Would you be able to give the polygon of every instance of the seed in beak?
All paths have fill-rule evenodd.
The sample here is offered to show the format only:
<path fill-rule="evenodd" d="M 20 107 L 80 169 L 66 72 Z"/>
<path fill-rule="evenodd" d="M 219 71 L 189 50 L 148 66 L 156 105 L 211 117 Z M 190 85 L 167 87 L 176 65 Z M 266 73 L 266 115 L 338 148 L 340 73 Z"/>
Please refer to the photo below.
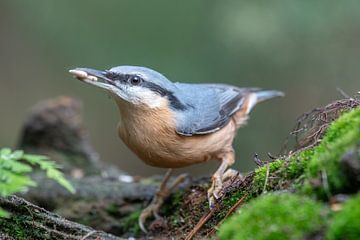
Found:
<path fill-rule="evenodd" d="M 99 80 L 98 79 L 98 78 L 94 76 L 88 75 L 87 79 L 95 81 Z"/>
<path fill-rule="evenodd" d="M 87 79 L 89 80 L 96 81 L 99 79 L 96 76 L 88 75 L 88 73 L 84 71 L 73 69 L 75 70 L 69 70 L 70 73 L 74 75 L 74 77 L 78 79 L 79 80 L 83 80 Z"/>

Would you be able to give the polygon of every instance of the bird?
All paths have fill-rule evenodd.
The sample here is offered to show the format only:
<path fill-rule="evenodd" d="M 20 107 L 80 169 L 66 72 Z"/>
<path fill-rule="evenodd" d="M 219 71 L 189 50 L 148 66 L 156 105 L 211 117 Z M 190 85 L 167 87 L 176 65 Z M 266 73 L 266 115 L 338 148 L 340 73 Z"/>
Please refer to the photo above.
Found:
<path fill-rule="evenodd" d="M 139 217 L 139 226 L 146 233 L 145 221 L 150 217 L 160 218 L 159 209 L 174 188 L 184 181 L 186 174 L 181 174 L 167 187 L 173 169 L 180 168 L 213 160 L 219 161 L 220 165 L 211 178 L 211 185 L 207 192 L 209 207 L 213 208 L 222 195 L 224 181 L 237 174 L 239 172 L 229 167 L 235 163 L 235 152 L 232 144 L 238 129 L 246 123 L 249 117 L 249 113 L 256 104 L 272 98 L 284 96 L 283 92 L 275 90 L 264 90 L 257 88 L 241 88 L 230 85 L 218 83 L 190 83 L 172 82 L 162 74 L 147 67 L 135 66 L 119 66 L 104 70 L 98 70 L 90 68 L 76 68 L 68 71 L 77 79 L 107 91 L 117 104 L 121 116 L 117 130 L 119 136 L 125 144 L 131 150 L 145 163 L 152 166 L 168 169 L 158 190 L 149 206 L 142 211 Z"/>

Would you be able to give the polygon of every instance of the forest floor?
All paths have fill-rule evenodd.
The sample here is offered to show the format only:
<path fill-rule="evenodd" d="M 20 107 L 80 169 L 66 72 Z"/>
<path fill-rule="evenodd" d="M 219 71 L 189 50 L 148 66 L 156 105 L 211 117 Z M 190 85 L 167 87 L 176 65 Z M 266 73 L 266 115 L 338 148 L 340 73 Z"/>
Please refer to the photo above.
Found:
<path fill-rule="evenodd" d="M 150 201 L 161 179 L 157 177 L 137 179 L 111 166 L 104 165 L 89 142 L 88 135 L 82 124 L 80 110 L 80 102 L 65 96 L 38 104 L 25 122 L 18 147 L 32 153 L 49 155 L 51 159 L 64 166 L 64 171 L 76 189 L 76 194 L 71 194 L 36 171 L 33 176 L 41 184 L 27 192 L 6 198 L 0 198 L 0 206 L 11 214 L 9 218 L 0 219 L 0 236 L 4 239 L 117 239 L 132 237 L 142 239 L 198 239 L 218 237 L 222 239 L 311 239 L 338 239 L 338 235 L 351 239 L 360 236 L 360 227 L 357 220 L 360 216 L 360 210 L 352 210 L 356 204 L 360 204 L 360 197 L 357 193 L 360 188 L 360 103 L 358 98 L 346 98 L 315 109 L 301 115 L 283 147 L 281 156 L 269 156 L 269 160 L 263 160 L 255 156 L 254 160 L 258 166 L 255 170 L 244 175 L 235 177 L 225 182 L 223 196 L 212 210 L 208 209 L 207 192 L 210 178 L 189 179 L 167 199 L 161 211 L 162 218 L 148 221 L 148 234 L 142 233 L 137 223 L 140 212 Z"/>

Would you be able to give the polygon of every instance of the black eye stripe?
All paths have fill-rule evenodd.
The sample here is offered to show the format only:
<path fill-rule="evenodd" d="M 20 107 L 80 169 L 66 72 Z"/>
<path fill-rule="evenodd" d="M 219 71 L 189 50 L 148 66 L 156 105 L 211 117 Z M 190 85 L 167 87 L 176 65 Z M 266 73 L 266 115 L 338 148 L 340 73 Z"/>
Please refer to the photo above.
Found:
<path fill-rule="evenodd" d="M 113 80 L 114 81 L 120 81 L 124 84 L 138 85 L 143 83 L 144 81 L 144 80 L 141 76 L 134 74 L 122 74 L 110 71 L 106 71 L 106 72 L 105 76 L 109 79 Z"/>
<path fill-rule="evenodd" d="M 185 110 L 189 107 L 191 107 L 192 106 L 187 106 L 182 103 L 174 94 L 174 93 L 154 83 L 150 82 L 145 82 L 141 85 L 157 93 L 163 97 L 167 97 L 170 103 L 170 106 L 175 109 L 180 110 Z"/>
<path fill-rule="evenodd" d="M 133 85 L 135 86 L 140 85 L 143 87 L 147 88 L 163 97 L 167 97 L 170 103 L 170 106 L 174 109 L 179 110 L 183 110 L 183 111 L 193 106 L 187 104 L 187 105 L 183 104 L 174 94 L 174 93 L 162 87 L 161 86 L 150 81 L 146 81 L 140 76 L 136 74 L 121 74 L 107 70 L 105 76 L 108 78 L 114 81 L 121 81 L 121 84 L 128 84 Z"/>

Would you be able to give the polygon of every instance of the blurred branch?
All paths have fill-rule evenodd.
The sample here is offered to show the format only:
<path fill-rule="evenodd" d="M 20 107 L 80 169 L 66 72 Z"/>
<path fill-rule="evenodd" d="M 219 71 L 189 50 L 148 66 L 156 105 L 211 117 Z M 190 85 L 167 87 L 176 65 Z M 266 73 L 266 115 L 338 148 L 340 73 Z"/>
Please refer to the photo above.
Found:
<path fill-rule="evenodd" d="M 6 239 L 17 239 L 24 237 L 27 239 L 39 239 L 47 236 L 51 239 L 67 240 L 71 239 L 78 240 L 83 239 L 88 234 L 94 232 L 94 229 L 74 222 L 69 221 L 53 213 L 51 213 L 39 207 L 32 204 L 21 198 L 14 196 L 6 198 L 0 198 L 0 206 L 11 214 L 10 218 L 3 219 L 5 218 L 0 219 L 0 235 Z M 101 231 L 95 231 L 97 232 L 89 236 L 85 239 L 119 240 L 121 239 L 119 238 Z"/>

